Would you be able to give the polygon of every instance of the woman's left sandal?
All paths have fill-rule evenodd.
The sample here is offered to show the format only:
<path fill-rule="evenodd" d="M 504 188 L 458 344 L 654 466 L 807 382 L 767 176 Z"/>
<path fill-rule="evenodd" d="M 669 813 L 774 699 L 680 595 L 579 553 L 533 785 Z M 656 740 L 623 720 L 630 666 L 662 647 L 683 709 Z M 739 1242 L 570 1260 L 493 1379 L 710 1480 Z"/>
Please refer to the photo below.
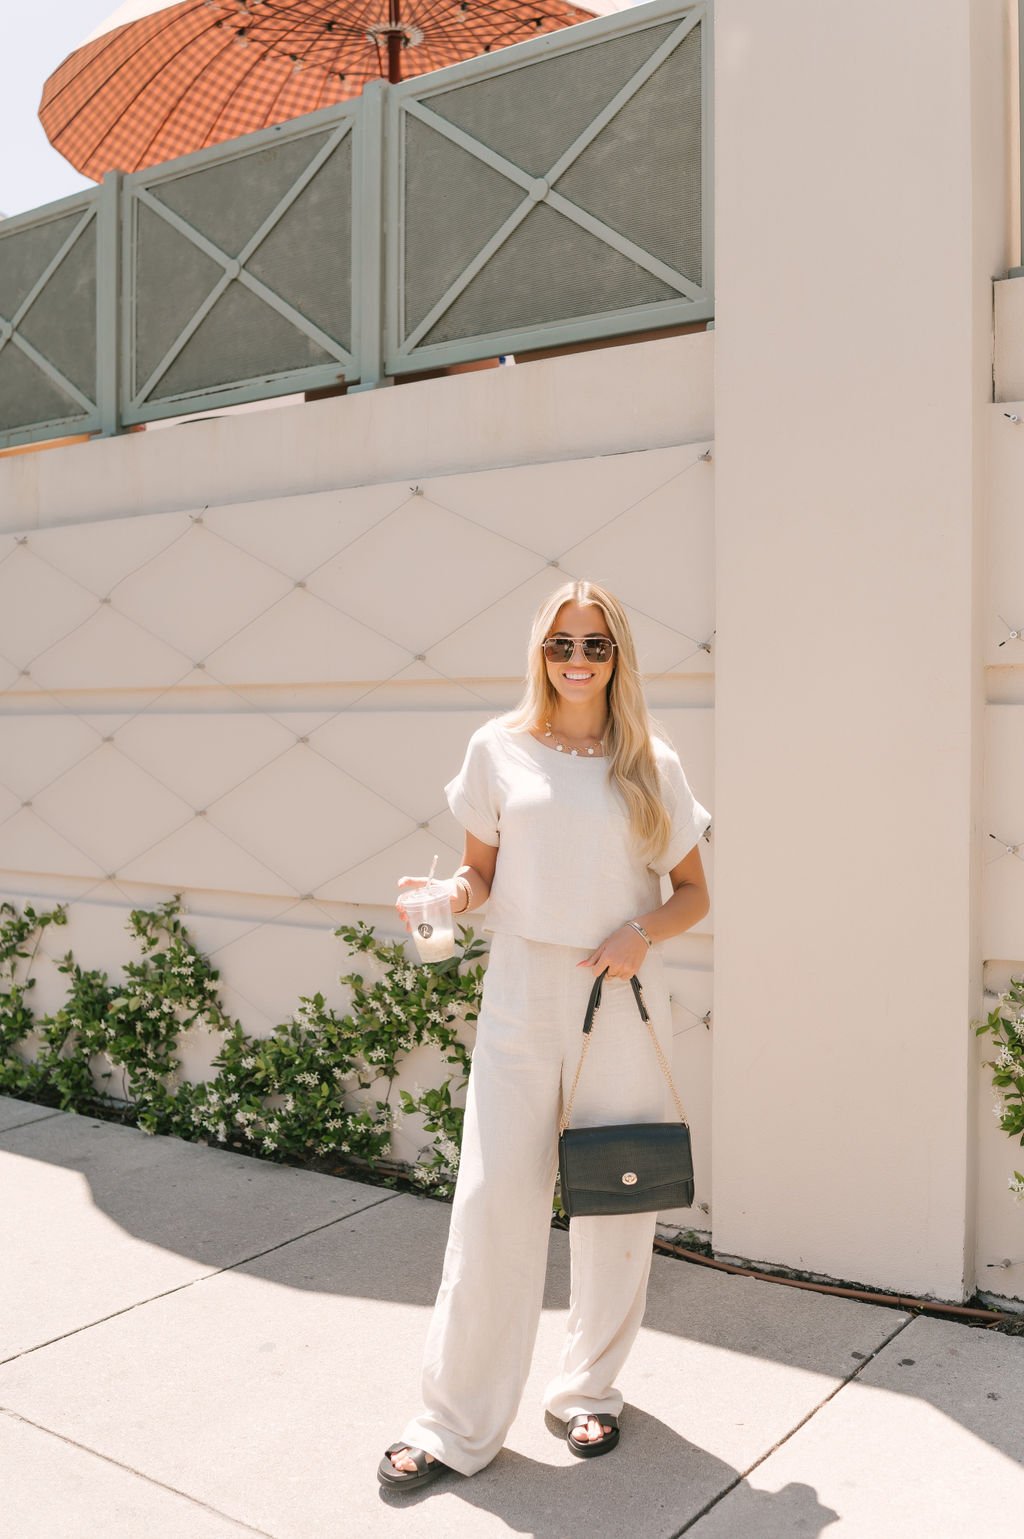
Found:
<path fill-rule="evenodd" d="M 382 1485 L 397 1488 L 415 1487 L 428 1483 L 450 1467 L 435 1458 L 429 1462 L 424 1450 L 399 1442 L 388 1447 L 378 1467 L 378 1479 Z M 416 1467 L 415 1471 L 397 1470 L 389 1455 L 404 1451 Z"/>
<path fill-rule="evenodd" d="M 617 1417 L 607 1413 L 582 1413 L 572 1417 L 567 1426 L 566 1439 L 571 1452 L 582 1458 L 595 1457 L 610 1451 L 619 1442 L 619 1427 Z M 606 1424 L 611 1427 L 611 1432 L 603 1434 L 601 1438 L 582 1442 L 572 1435 L 575 1429 L 586 1426 L 590 1420 L 596 1420 L 603 1428 Z"/>

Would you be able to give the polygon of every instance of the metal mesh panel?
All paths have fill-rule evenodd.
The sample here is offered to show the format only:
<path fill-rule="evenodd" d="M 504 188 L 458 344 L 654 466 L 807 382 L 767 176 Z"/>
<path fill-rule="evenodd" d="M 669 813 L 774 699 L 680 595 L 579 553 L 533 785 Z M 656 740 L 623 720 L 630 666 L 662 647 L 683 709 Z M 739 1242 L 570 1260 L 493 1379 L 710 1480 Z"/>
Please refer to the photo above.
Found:
<path fill-rule="evenodd" d="M 523 198 L 522 189 L 414 118 L 405 116 L 405 334 L 412 331 Z"/>
<path fill-rule="evenodd" d="M 348 349 L 351 336 L 351 204 L 352 134 L 343 139 L 297 199 L 254 252 L 247 264 L 247 269 Z"/>
<path fill-rule="evenodd" d="M 213 288 L 224 269 L 159 216 L 140 204 L 137 208 L 135 315 L 134 391 L 141 389 L 172 343 Z"/>
<path fill-rule="evenodd" d="M 185 393 L 203 391 L 269 373 L 278 373 L 333 361 L 330 355 L 237 281 L 232 282 L 151 393 L 150 399 L 159 400 Z"/>
<path fill-rule="evenodd" d="M 96 396 L 96 224 L 94 219 L 86 227 L 57 268 L 41 293 L 26 314 L 19 328 L 22 335 L 91 400 Z"/>
<path fill-rule="evenodd" d="M 77 403 L 64 394 L 15 344 L 9 342 L 0 351 L 0 423 L 7 430 L 85 415 Z"/>
<path fill-rule="evenodd" d="M 426 344 L 635 306 L 677 297 L 674 290 L 566 218 L 539 204 L 424 338 Z"/>
<path fill-rule="evenodd" d="M 329 133 L 325 132 L 276 143 L 263 150 L 240 156 L 236 155 L 214 165 L 151 187 L 150 194 L 180 215 L 227 254 L 235 257 L 323 145 Z"/>
<path fill-rule="evenodd" d="M 701 47 L 699 26 L 692 31 L 556 184 L 559 192 L 698 284 L 702 282 L 701 203 Z"/>
<path fill-rule="evenodd" d="M 675 20 L 513 70 L 507 73 L 427 98 L 425 105 L 532 174 L 542 176 L 679 23 Z"/>
<path fill-rule="evenodd" d="M 82 216 L 84 208 L 66 216 L 5 234 L 0 233 L 0 314 L 9 320 Z"/>

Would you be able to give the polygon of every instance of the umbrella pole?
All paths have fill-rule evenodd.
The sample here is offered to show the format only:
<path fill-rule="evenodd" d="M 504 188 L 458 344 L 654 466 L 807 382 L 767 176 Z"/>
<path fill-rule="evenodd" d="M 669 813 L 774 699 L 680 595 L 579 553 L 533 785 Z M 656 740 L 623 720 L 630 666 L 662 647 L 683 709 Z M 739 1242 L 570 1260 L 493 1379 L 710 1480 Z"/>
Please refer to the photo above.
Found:
<path fill-rule="evenodd" d="M 387 36 L 388 77 L 389 83 L 398 83 L 402 80 L 401 63 L 401 50 L 404 39 L 401 29 L 400 16 L 400 0 L 389 0 L 389 28 Z"/>

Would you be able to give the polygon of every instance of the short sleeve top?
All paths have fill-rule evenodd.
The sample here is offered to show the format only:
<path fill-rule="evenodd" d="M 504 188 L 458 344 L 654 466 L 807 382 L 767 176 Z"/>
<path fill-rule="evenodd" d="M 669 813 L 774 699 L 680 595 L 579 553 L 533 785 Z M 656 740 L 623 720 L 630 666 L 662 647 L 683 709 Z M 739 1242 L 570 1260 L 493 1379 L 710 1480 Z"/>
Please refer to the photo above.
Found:
<path fill-rule="evenodd" d="M 556 752 L 524 731 L 514 731 L 493 717 L 471 735 L 460 772 L 444 787 L 449 807 L 461 826 L 483 842 L 500 849 L 483 925 L 485 930 L 592 950 L 625 921 L 662 905 L 660 879 L 692 849 L 711 823 L 711 813 L 694 798 L 674 746 L 651 734 L 663 799 L 671 818 L 671 837 L 662 858 L 647 865 L 630 829 L 627 807 L 617 787 L 608 781 L 606 758 Z"/>

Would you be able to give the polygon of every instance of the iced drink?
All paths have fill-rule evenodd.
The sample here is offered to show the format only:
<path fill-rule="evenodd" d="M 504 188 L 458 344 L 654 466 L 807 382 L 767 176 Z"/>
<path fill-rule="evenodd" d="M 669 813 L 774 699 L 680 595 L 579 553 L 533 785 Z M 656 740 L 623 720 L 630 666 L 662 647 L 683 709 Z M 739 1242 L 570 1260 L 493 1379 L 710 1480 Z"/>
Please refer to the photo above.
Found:
<path fill-rule="evenodd" d="M 411 931 L 421 962 L 427 963 L 447 960 L 456 954 L 453 919 L 450 899 L 447 890 L 433 882 L 420 887 L 403 891 L 401 902 L 407 913 Z"/>

